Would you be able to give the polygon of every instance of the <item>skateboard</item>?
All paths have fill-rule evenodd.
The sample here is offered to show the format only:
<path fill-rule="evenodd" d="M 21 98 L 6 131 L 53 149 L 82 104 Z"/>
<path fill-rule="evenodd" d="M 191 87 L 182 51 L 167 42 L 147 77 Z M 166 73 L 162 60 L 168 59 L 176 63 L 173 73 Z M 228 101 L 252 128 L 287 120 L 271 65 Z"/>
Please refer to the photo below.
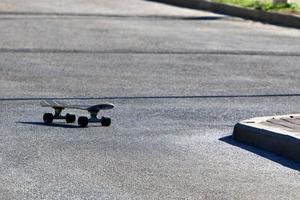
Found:
<path fill-rule="evenodd" d="M 87 127 L 87 126 L 89 122 L 94 123 L 99 122 L 103 126 L 110 126 L 111 122 L 111 119 L 107 117 L 103 117 L 99 118 L 97 116 L 100 110 L 106 110 L 113 109 L 115 105 L 109 103 L 105 104 L 89 105 L 75 105 L 69 104 L 55 100 L 44 100 L 39 103 L 43 107 L 52 107 L 54 110 L 54 114 L 50 113 L 45 113 L 43 116 L 43 121 L 48 124 L 52 123 L 54 119 L 65 119 L 67 123 L 72 123 L 76 121 L 76 115 L 67 113 L 66 115 L 62 115 L 62 110 L 66 108 L 71 109 L 76 109 L 85 110 L 89 112 L 90 116 L 90 118 L 89 118 L 85 116 L 80 116 L 77 121 L 79 126 L 82 127 Z"/>

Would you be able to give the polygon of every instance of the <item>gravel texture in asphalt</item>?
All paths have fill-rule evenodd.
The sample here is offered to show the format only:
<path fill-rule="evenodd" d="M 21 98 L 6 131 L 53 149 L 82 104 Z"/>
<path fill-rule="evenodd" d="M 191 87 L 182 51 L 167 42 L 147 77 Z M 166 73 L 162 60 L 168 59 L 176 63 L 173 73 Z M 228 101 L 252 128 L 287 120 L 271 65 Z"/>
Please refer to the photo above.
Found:
<path fill-rule="evenodd" d="M 210 13 L 179 8 L 151 2 L 135 0 L 120 1 L 88 0 L 41 1 L 37 0 L 22 1 L 12 0 L 1 0 L 0 5 L 0 199 L 291 199 L 300 199 L 300 165 L 270 153 L 234 141 L 229 137 L 236 122 L 252 117 L 299 112 L 300 98 L 300 30 L 283 28 Z M 89 104 L 108 102 L 115 103 L 116 108 L 99 114 L 113 118 L 111 127 L 91 126 L 87 128 L 78 128 L 76 124 L 69 124 L 59 121 L 50 126 L 42 123 L 42 114 L 50 109 L 40 107 L 39 100 L 52 97 L 72 103 Z M 65 110 L 78 116 L 88 114 L 77 110 Z"/>

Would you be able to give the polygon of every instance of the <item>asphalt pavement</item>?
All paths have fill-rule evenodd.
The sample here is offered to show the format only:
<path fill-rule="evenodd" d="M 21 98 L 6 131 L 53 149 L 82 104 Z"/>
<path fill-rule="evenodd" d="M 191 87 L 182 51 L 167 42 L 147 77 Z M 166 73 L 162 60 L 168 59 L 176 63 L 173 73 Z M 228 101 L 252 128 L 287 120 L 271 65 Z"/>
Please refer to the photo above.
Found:
<path fill-rule="evenodd" d="M 230 136 L 236 123 L 241 120 L 259 116 L 300 113 L 300 30 L 273 26 L 211 13 L 179 8 L 152 2 L 136 0 L 121 1 L 87 0 L 42 1 L 36 0 L 23 1 L 11 0 L 1 0 L 0 5 L 0 199 L 292 199 L 300 199 L 300 164 L 268 152 L 234 141 Z M 112 124 L 109 128 L 95 125 L 86 128 L 78 128 L 76 124 L 67 124 L 60 121 L 46 126 L 42 121 L 42 114 L 51 110 L 39 106 L 39 101 L 46 98 L 55 98 L 73 103 L 88 104 L 110 102 L 116 105 L 115 109 L 99 113 L 112 118 Z M 82 111 L 69 110 L 78 116 L 88 114 Z"/>

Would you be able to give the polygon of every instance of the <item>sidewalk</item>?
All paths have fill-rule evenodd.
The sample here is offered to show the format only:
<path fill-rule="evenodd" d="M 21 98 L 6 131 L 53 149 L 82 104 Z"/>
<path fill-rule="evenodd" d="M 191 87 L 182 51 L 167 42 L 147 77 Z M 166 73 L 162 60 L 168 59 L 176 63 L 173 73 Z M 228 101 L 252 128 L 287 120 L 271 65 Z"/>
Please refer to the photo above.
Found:
<path fill-rule="evenodd" d="M 210 11 L 211 12 L 227 15 L 239 17 L 246 19 L 277 25 L 296 28 L 300 28 L 300 17 L 295 15 L 278 13 L 274 12 L 268 12 L 260 10 L 247 8 L 236 6 L 220 3 L 212 2 L 204 0 L 149 0 L 152 1 L 159 2 L 173 5 L 183 7 L 194 9 Z"/>
<path fill-rule="evenodd" d="M 258 147 L 263 149 L 277 154 L 287 158 L 295 161 L 300 162 L 300 114 L 290 114 L 290 115 L 259 117 L 246 120 L 240 122 L 235 125 L 233 134 L 233 138 L 241 142 Z"/>

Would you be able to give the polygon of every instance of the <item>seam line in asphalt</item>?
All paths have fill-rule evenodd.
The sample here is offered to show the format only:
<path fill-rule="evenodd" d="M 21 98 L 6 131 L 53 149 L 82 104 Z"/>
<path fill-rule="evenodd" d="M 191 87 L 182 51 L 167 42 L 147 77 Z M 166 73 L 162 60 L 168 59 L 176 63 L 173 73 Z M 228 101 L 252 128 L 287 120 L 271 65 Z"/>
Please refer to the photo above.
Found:
<path fill-rule="evenodd" d="M 300 52 L 295 52 L 273 51 L 259 51 L 237 50 L 217 50 L 195 51 L 139 51 L 122 49 L 118 50 L 109 50 L 105 51 L 99 50 L 90 50 L 68 49 L 50 49 L 30 48 L 0 48 L 0 53 L 36 53 L 45 54 L 49 53 L 58 54 L 60 53 L 65 54 L 149 54 L 158 55 L 156 54 L 169 55 L 175 54 L 184 55 L 184 54 L 191 55 L 193 54 L 198 55 L 196 54 L 202 55 L 200 54 L 209 55 L 237 55 L 260 56 L 285 56 L 300 57 Z"/>
<path fill-rule="evenodd" d="M 6 98 L 0 98 L 0 101 L 29 101 L 44 100 L 48 99 L 59 100 L 115 100 L 120 100 L 141 99 L 204 99 L 225 98 L 264 98 L 285 97 L 300 97 L 300 94 L 294 93 L 296 94 L 272 94 L 244 95 L 214 95 L 194 96 L 126 96 L 128 97 L 124 96 L 116 97 L 118 96 L 106 97 L 57 97 L 53 98 L 49 97 L 26 97 Z"/>

